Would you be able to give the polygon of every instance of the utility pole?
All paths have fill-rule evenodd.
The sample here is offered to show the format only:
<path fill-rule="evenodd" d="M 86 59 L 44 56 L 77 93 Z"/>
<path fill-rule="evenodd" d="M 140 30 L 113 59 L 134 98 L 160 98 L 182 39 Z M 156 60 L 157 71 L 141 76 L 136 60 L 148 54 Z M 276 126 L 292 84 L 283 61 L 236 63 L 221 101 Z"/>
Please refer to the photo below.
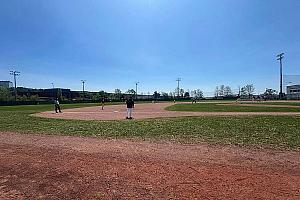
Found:
<path fill-rule="evenodd" d="M 14 77 L 14 86 L 15 86 L 14 90 L 15 96 L 15 102 L 17 99 L 17 85 L 15 84 L 17 84 L 16 80 L 16 76 L 19 76 L 20 74 L 20 72 L 16 71 L 10 71 L 10 75 L 13 75 Z"/>
<path fill-rule="evenodd" d="M 85 90 L 84 91 L 85 87 L 85 84 L 86 80 L 81 80 L 83 87 L 83 100 L 85 96 L 84 94 Z"/>
<path fill-rule="evenodd" d="M 176 80 L 178 84 L 177 87 L 177 97 L 179 97 L 179 91 L 180 89 L 179 84 L 181 80 L 181 78 L 177 78 Z"/>
<path fill-rule="evenodd" d="M 135 82 L 136 86 L 136 92 L 135 97 L 136 95 L 135 99 L 137 100 L 137 94 L 138 90 L 137 92 L 137 87 L 139 83 L 140 82 Z"/>
<path fill-rule="evenodd" d="M 282 76 L 282 59 L 284 58 L 283 54 L 284 56 L 284 53 L 280 53 L 282 54 L 278 54 L 276 57 L 278 58 L 276 59 L 280 61 L 280 91 L 279 96 L 281 100 L 283 96 L 282 87 L 282 81 L 283 83 Z"/>
<path fill-rule="evenodd" d="M 52 86 L 52 95 L 55 100 L 55 98 L 54 85 L 53 81 L 51 84 Z"/>

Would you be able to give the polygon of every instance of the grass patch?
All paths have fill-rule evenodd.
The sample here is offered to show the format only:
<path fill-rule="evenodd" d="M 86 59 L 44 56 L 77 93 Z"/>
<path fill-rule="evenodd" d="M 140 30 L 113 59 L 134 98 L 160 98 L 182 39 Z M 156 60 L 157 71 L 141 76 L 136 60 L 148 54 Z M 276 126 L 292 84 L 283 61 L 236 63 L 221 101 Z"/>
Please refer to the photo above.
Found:
<path fill-rule="evenodd" d="M 41 105 L 25 105 L 7 106 L 0 106 L 0 111 L 10 111 L 21 112 L 32 113 L 41 112 L 45 111 L 54 110 L 54 105 L 52 104 L 43 104 Z M 61 108 L 64 109 L 75 108 L 86 107 L 97 106 L 101 106 L 101 104 L 99 103 L 86 103 L 84 104 L 81 103 L 77 104 L 61 104 Z"/>
<path fill-rule="evenodd" d="M 296 106 L 300 106 L 300 101 L 298 102 L 284 102 L 286 101 L 278 102 L 273 102 L 264 101 L 260 102 L 239 102 L 242 104 L 258 104 L 273 105 L 281 105 Z"/>
<path fill-rule="evenodd" d="M 135 120 L 131 121 L 90 121 L 51 119 L 29 116 L 33 113 L 53 109 L 52 105 L 42 105 L 40 106 L 28 106 L 0 107 L 0 131 L 5 132 L 37 133 L 71 135 L 82 136 L 94 136 L 104 138 L 118 138 L 150 140 L 169 140 L 187 143 L 203 141 L 211 143 L 226 144 L 230 144 L 253 147 L 269 147 L 274 148 L 299 150 L 300 144 L 300 117 L 289 117 L 285 116 L 281 117 L 264 116 L 258 117 L 190 117 L 162 119 Z M 65 108 L 95 106 L 95 104 L 71 104 L 62 106 Z"/>
<path fill-rule="evenodd" d="M 252 106 L 238 106 L 227 104 L 229 105 L 220 105 L 216 103 L 199 103 L 195 104 L 176 104 L 166 108 L 167 110 L 172 111 L 181 111 L 202 112 L 300 112 L 300 107 L 298 108 L 277 107 L 270 107 L 256 106 L 258 107 Z"/>

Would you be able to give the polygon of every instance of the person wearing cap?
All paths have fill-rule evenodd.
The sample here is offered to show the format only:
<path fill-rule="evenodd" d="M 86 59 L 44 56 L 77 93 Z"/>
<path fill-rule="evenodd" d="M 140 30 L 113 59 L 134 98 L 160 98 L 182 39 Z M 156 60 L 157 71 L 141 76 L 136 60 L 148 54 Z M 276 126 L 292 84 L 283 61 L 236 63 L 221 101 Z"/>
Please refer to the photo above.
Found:
<path fill-rule="evenodd" d="M 134 102 L 131 96 L 130 98 L 126 100 L 127 111 L 126 118 L 127 119 L 134 119 L 132 117 L 132 113 L 134 106 Z"/>
<path fill-rule="evenodd" d="M 56 98 L 54 102 L 55 106 L 55 112 L 58 113 L 58 110 L 60 114 L 61 112 L 60 103 L 59 102 L 57 98 Z"/>

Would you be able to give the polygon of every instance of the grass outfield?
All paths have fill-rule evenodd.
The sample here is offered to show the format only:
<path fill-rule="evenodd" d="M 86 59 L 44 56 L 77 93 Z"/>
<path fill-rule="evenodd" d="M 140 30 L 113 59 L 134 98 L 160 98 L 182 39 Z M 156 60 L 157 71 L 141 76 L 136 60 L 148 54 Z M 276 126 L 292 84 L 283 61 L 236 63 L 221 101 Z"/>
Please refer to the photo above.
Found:
<path fill-rule="evenodd" d="M 273 105 L 283 105 L 296 106 L 300 106 L 300 101 L 290 102 L 284 102 L 286 101 L 278 102 L 279 101 L 274 102 L 262 101 L 260 102 L 239 102 L 242 104 L 258 104 Z"/>
<path fill-rule="evenodd" d="M 188 104 L 176 104 L 171 106 L 167 108 L 166 109 L 170 111 L 184 111 L 205 112 L 300 112 L 300 107 L 298 108 L 278 107 L 270 107 L 256 106 L 258 107 L 252 106 L 239 106 L 239 104 L 235 105 L 227 104 L 229 105 L 217 105 L 221 103 L 198 103 L 194 104 L 190 103 Z M 285 105 L 287 104 L 283 104 L 281 105 Z M 276 104 L 279 105 L 281 104 Z"/>
<path fill-rule="evenodd" d="M 231 144 L 252 147 L 269 147 L 274 148 L 300 150 L 300 117 L 274 117 L 270 116 L 252 117 L 189 117 L 166 119 L 156 119 L 125 121 L 111 121 L 107 122 L 99 121 L 84 121 L 72 120 L 50 119 L 34 117 L 28 115 L 34 113 L 53 109 L 53 105 L 40 105 L 38 106 L 18 106 L 0 107 L 0 131 L 5 132 L 37 133 L 70 135 L 85 136 L 95 136 L 103 138 L 122 138 L 152 140 L 169 140 L 183 142 L 185 143 L 203 141 L 211 143 L 226 144 Z M 63 108 L 68 108 L 94 106 L 100 104 L 72 104 L 68 105 L 62 105 Z"/>

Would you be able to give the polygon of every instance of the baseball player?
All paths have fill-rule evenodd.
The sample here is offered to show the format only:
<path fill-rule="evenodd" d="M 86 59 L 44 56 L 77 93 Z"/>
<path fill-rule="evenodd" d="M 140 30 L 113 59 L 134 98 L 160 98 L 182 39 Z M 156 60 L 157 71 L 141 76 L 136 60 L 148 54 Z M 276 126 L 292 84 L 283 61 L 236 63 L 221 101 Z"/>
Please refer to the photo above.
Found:
<path fill-rule="evenodd" d="M 134 106 L 134 102 L 131 96 L 126 102 L 127 108 L 126 120 L 127 119 L 134 119 L 132 117 L 132 113 Z"/>

